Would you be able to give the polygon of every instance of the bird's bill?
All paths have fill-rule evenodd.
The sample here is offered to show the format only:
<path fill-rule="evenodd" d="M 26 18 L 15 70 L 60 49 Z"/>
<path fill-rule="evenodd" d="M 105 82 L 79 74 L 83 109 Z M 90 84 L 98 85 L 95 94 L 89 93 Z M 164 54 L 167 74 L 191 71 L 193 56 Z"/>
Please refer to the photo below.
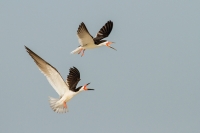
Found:
<path fill-rule="evenodd" d="M 116 49 L 110 46 L 108 46 L 108 47 L 113 49 L 117 51 Z"/>
<path fill-rule="evenodd" d="M 91 83 L 86 83 L 88 84 L 84 85 L 84 89 L 85 91 L 88 90 L 95 90 L 93 89 L 87 88 L 87 86 Z"/>
<path fill-rule="evenodd" d="M 87 88 L 87 90 L 95 90 L 93 89 Z"/>
<path fill-rule="evenodd" d="M 117 51 L 115 48 L 110 46 L 110 44 L 115 43 L 113 42 L 109 42 L 105 45 L 108 47 L 113 49 Z"/>
<path fill-rule="evenodd" d="M 93 89 L 89 89 L 91 88 L 84 87 L 85 92 L 86 91 L 91 90 L 95 90 Z"/>

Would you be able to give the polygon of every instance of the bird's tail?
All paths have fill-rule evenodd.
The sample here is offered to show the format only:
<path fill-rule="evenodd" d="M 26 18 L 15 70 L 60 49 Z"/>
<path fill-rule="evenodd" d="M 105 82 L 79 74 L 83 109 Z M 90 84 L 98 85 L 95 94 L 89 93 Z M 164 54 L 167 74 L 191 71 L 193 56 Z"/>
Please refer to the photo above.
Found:
<path fill-rule="evenodd" d="M 55 98 L 49 97 L 50 106 L 54 112 L 59 113 L 66 113 L 68 111 L 67 108 L 64 107 L 62 102 L 58 101 L 61 99 L 57 99 Z"/>
<path fill-rule="evenodd" d="M 75 54 L 79 53 L 82 49 L 83 48 L 80 47 L 76 48 L 73 52 L 72 50 L 71 54 Z"/>

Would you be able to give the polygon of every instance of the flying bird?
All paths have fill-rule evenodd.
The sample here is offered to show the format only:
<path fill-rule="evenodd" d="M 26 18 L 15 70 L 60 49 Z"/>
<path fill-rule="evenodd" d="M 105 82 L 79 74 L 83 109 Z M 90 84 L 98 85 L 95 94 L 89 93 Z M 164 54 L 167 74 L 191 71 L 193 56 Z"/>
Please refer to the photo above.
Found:
<path fill-rule="evenodd" d="M 35 53 L 27 47 L 25 46 L 26 49 L 28 53 L 33 59 L 39 68 L 40 71 L 44 74 L 51 85 L 55 90 L 58 93 L 59 97 L 58 99 L 50 97 L 49 98 L 50 105 L 53 110 L 54 111 L 58 113 L 66 113 L 68 110 L 67 104 L 66 103 L 77 94 L 82 91 L 90 90 L 94 90 L 95 89 L 90 89 L 86 87 L 91 83 L 88 83 L 82 86 L 78 87 L 76 87 L 78 83 L 81 79 L 80 78 L 80 74 L 79 70 L 75 67 L 70 68 L 69 70 L 69 74 L 67 77 L 66 81 L 64 81 L 60 74 L 56 69 L 56 68 L 51 65 Z"/>
<path fill-rule="evenodd" d="M 80 54 L 82 52 L 81 56 L 83 56 L 86 49 L 90 49 L 97 48 L 101 46 L 106 46 L 115 50 L 116 50 L 116 49 L 110 46 L 110 45 L 115 42 L 113 42 L 105 40 L 101 40 L 104 38 L 108 37 L 111 32 L 113 27 L 113 22 L 111 21 L 109 21 L 100 29 L 95 38 L 92 37 L 88 31 L 84 23 L 82 22 L 79 26 L 78 31 L 77 29 L 77 34 L 80 45 L 80 46 L 70 53 L 72 54 L 76 54 L 76 53 Z"/>

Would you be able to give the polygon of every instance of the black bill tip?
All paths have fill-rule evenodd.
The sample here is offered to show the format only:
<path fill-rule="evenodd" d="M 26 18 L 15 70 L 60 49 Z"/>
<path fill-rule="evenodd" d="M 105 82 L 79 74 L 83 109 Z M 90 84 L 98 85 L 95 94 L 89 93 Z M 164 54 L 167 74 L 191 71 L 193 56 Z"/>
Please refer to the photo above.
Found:
<path fill-rule="evenodd" d="M 89 90 L 95 90 L 93 89 L 86 89 Z"/>
<path fill-rule="evenodd" d="M 116 49 L 110 46 L 109 47 L 117 51 Z"/>

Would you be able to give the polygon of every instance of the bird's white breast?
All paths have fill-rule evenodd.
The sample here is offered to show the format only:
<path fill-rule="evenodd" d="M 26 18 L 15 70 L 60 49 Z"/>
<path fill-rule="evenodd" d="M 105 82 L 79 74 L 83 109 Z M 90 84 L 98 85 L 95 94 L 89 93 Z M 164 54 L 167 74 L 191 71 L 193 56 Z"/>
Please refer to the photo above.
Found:
<path fill-rule="evenodd" d="M 77 92 L 69 91 L 68 92 L 67 91 L 61 99 L 61 101 L 62 101 L 65 102 L 63 101 L 67 102 L 77 94 Z"/>
<path fill-rule="evenodd" d="M 90 43 L 84 46 L 85 49 L 91 49 L 99 47 L 93 43 Z"/>

